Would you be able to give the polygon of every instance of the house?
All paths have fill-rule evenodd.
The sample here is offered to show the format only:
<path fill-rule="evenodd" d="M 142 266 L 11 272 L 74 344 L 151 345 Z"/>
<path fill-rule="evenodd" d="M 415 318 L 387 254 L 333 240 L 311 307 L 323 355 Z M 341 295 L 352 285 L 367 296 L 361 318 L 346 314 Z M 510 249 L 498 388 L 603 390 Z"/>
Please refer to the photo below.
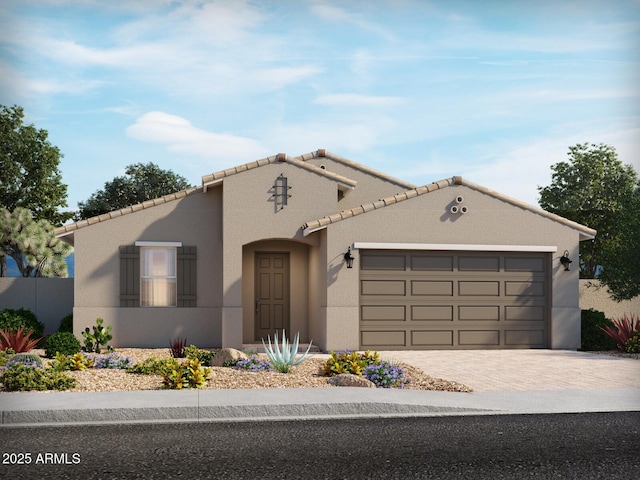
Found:
<path fill-rule="evenodd" d="M 58 228 L 55 234 L 75 247 L 74 330 L 77 335 L 99 317 L 112 327 L 114 347 L 166 347 L 170 339 L 181 337 L 201 347 L 243 347 L 283 329 L 290 335 L 300 332 L 301 342 L 312 341 L 323 350 L 358 349 L 393 350 L 401 349 L 580 348 L 580 317 L 577 268 L 566 270 L 559 259 L 564 256 L 577 261 L 579 241 L 595 238 L 594 230 L 505 196 L 456 176 L 419 187 L 322 150 L 295 157 L 279 154 L 202 177 L 201 186 Z M 345 258 L 352 257 L 352 269 Z"/>

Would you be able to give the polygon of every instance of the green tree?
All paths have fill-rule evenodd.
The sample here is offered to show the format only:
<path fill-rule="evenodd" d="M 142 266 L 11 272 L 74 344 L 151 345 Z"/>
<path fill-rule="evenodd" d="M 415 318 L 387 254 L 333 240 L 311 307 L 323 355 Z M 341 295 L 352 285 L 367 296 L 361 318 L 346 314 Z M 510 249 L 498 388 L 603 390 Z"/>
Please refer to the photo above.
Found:
<path fill-rule="evenodd" d="M 612 278 L 618 274 L 624 274 L 622 270 L 613 266 L 622 260 L 632 243 L 633 231 L 629 232 L 629 218 L 634 206 L 639 181 L 638 176 L 632 166 L 623 164 L 618 158 L 615 148 L 604 144 L 597 145 L 585 143 L 569 147 L 569 162 L 561 162 L 552 166 L 552 181 L 550 186 L 538 188 L 540 195 L 540 205 L 543 209 L 598 230 L 596 239 L 580 243 L 580 259 L 581 277 L 586 278 L 594 278 L 599 271 L 609 271 L 601 279 L 610 289 L 615 299 L 618 281 Z M 630 279 L 619 278 L 624 283 Z"/>
<path fill-rule="evenodd" d="M 620 234 L 616 242 L 603 252 L 602 257 L 603 267 L 598 277 L 601 282 L 608 287 L 610 295 L 614 300 L 619 301 L 633 298 L 640 295 L 640 181 L 634 191 L 630 194 L 626 202 L 628 206 L 620 221 Z"/>
<path fill-rule="evenodd" d="M 0 207 L 0 252 L 11 257 L 15 260 L 19 270 L 23 277 L 68 277 L 67 265 L 65 259 L 72 251 L 72 247 L 68 244 L 55 237 L 53 225 L 45 219 L 35 220 L 33 214 L 27 209 L 19 207 L 12 212 Z"/>
<path fill-rule="evenodd" d="M 13 211 L 19 207 L 29 209 L 36 220 L 45 219 L 54 225 L 60 225 L 73 216 L 73 212 L 61 212 L 59 207 L 67 207 L 67 187 L 62 181 L 59 166 L 62 155 L 60 151 L 47 140 L 48 132 L 33 125 L 23 125 L 24 112 L 20 106 L 7 107 L 0 104 L 0 207 Z"/>
<path fill-rule="evenodd" d="M 95 191 L 86 202 L 78 202 L 79 212 L 76 216 L 76 220 L 86 219 L 142 202 L 186 189 L 192 187 L 185 178 L 176 174 L 172 171 L 160 169 L 158 165 L 150 162 L 146 164 L 139 163 L 130 165 L 126 168 L 124 176 L 114 178 L 112 182 L 106 182 L 103 190 Z"/>

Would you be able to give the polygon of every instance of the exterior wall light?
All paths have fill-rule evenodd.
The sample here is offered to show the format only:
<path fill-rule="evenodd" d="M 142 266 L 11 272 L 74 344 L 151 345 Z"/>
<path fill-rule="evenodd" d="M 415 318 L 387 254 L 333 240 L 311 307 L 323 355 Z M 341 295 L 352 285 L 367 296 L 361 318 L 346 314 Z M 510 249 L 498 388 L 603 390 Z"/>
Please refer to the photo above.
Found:
<path fill-rule="evenodd" d="M 344 254 L 344 260 L 348 266 L 346 267 L 350 269 L 353 268 L 353 262 L 355 258 L 351 253 L 351 249 L 352 248 L 348 247 L 348 251 Z"/>
<path fill-rule="evenodd" d="M 560 261 L 565 271 L 569 271 L 570 269 L 570 265 L 573 261 L 569 259 L 569 253 L 566 249 L 563 255 L 560 259 Z"/>

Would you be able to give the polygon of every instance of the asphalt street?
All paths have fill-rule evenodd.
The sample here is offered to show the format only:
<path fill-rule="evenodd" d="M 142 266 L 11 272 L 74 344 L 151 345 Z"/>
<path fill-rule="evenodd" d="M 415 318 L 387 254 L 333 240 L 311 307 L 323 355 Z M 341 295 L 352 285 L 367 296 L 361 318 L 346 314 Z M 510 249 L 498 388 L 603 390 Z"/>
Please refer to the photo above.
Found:
<path fill-rule="evenodd" d="M 81 479 L 240 479 L 504 479 L 540 478 L 630 480 L 640 478 L 640 412 L 426 417 L 190 423 L 180 422 L 58 426 L 3 427 L 0 431 L 2 454 L 0 478 Z"/>

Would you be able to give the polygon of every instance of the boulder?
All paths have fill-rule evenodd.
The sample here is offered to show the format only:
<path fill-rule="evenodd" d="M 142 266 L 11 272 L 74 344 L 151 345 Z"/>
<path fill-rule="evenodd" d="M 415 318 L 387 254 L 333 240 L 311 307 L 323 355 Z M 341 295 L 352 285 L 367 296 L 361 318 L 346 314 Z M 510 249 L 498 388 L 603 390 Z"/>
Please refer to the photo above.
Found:
<path fill-rule="evenodd" d="M 339 374 L 331 377 L 328 381 L 331 385 L 338 386 L 355 387 L 372 388 L 376 388 L 376 385 L 372 382 L 364 377 L 356 375 L 350 374 Z"/>
<path fill-rule="evenodd" d="M 221 367 L 226 362 L 230 360 L 237 361 L 247 359 L 248 357 L 245 353 L 239 350 L 232 348 L 223 348 L 213 357 L 211 361 L 211 365 L 215 367 Z"/>

